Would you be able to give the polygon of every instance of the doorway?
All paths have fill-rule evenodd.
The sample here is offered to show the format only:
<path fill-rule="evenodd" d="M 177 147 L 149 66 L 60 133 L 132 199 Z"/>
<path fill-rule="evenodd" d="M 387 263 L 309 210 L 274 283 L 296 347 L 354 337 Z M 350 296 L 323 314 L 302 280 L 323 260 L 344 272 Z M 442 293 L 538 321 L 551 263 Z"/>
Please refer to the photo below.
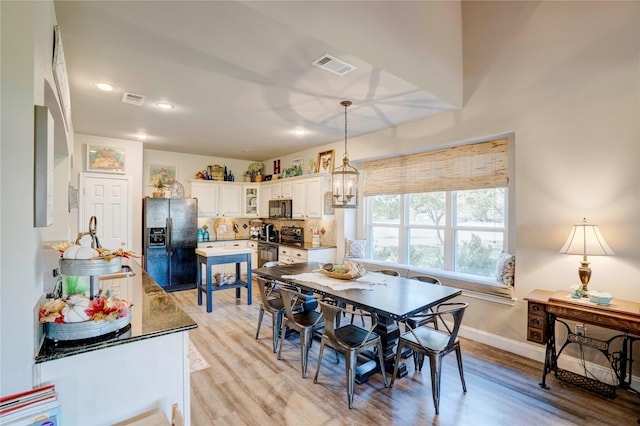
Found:
<path fill-rule="evenodd" d="M 131 195 L 131 176 L 125 175 L 109 175 L 93 173 L 80 173 L 79 232 L 85 233 L 89 231 L 89 221 L 92 216 L 96 216 L 97 222 L 97 236 L 102 247 L 114 250 L 120 248 L 127 250 L 131 250 L 132 238 Z"/>

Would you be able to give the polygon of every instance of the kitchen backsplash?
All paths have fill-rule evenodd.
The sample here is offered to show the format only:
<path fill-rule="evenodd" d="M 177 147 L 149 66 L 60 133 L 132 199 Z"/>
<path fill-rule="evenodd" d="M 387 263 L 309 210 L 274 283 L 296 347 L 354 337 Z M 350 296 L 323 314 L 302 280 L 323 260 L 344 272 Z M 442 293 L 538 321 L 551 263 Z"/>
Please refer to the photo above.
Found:
<path fill-rule="evenodd" d="M 336 225 L 335 220 L 308 220 L 304 221 L 268 220 L 260 220 L 244 218 L 198 218 L 198 227 L 202 229 L 206 225 L 210 241 L 221 240 L 250 239 L 250 226 L 258 226 L 262 223 L 273 223 L 279 232 L 281 226 L 294 226 L 303 227 L 304 231 L 304 242 L 312 242 L 312 229 L 318 229 L 320 233 L 320 237 L 321 245 L 336 245 Z"/>

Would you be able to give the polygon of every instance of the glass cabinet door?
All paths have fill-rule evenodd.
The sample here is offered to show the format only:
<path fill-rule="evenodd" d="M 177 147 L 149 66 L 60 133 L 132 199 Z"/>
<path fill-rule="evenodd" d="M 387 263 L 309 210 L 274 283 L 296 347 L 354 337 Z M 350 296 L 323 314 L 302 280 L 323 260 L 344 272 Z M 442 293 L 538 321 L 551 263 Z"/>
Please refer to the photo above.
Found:
<path fill-rule="evenodd" d="M 259 185 L 252 185 L 248 184 L 243 186 L 243 216 L 248 217 L 258 217 L 259 189 Z"/>

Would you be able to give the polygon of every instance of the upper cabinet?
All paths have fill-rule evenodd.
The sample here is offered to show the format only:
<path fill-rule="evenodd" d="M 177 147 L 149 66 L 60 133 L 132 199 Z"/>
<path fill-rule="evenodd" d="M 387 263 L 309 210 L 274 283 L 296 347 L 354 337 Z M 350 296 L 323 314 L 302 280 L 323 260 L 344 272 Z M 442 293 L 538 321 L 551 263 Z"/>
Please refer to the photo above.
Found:
<path fill-rule="evenodd" d="M 267 182 L 260 185 L 260 195 L 258 199 L 258 217 L 265 218 L 269 218 L 269 200 L 273 199 L 272 193 L 273 185 L 271 182 Z"/>
<path fill-rule="evenodd" d="M 203 217 L 243 217 L 243 184 L 239 183 L 212 181 L 201 181 L 192 181 L 191 186 L 191 193 L 193 197 L 198 199 L 198 216 Z"/>
<path fill-rule="evenodd" d="M 233 183 L 220 183 L 218 203 L 219 203 L 219 212 L 221 217 L 242 217 L 243 188 L 242 185 Z"/>
<path fill-rule="evenodd" d="M 278 180 L 271 182 L 272 190 L 271 199 L 292 199 L 292 184 L 291 180 L 287 179 L 282 181 Z"/>
<path fill-rule="evenodd" d="M 218 192 L 219 188 L 219 184 L 214 181 L 195 181 L 191 183 L 191 196 L 198 199 L 198 216 L 203 217 L 217 217 L 219 214 Z"/>
<path fill-rule="evenodd" d="M 329 175 L 322 174 L 312 175 L 294 183 L 293 198 L 292 215 L 294 219 L 322 219 L 333 215 L 331 204 L 330 183 L 330 179 Z"/>
<path fill-rule="evenodd" d="M 191 193 L 193 197 L 198 199 L 198 213 L 200 217 L 226 217 L 269 218 L 269 200 L 284 199 L 292 199 L 292 219 L 298 220 L 315 219 L 323 219 L 334 214 L 331 207 L 330 180 L 330 174 L 313 174 L 275 181 L 260 183 L 244 183 L 194 180 L 191 184 Z"/>
<path fill-rule="evenodd" d="M 242 188 L 243 208 L 242 217 L 250 217 L 254 218 L 259 217 L 258 212 L 259 205 L 260 201 L 260 194 L 259 185 L 255 184 L 243 184 Z"/>

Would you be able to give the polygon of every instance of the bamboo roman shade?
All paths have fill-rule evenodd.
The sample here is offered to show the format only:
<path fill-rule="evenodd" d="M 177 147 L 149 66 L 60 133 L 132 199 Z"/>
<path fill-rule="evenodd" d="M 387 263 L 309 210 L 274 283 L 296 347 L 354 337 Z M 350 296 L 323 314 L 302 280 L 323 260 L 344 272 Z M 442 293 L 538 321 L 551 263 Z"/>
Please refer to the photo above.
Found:
<path fill-rule="evenodd" d="M 508 186 L 508 139 L 500 139 L 491 141 L 390 158 L 365 162 L 365 175 L 364 196 L 426 192 L 503 187 Z"/>

